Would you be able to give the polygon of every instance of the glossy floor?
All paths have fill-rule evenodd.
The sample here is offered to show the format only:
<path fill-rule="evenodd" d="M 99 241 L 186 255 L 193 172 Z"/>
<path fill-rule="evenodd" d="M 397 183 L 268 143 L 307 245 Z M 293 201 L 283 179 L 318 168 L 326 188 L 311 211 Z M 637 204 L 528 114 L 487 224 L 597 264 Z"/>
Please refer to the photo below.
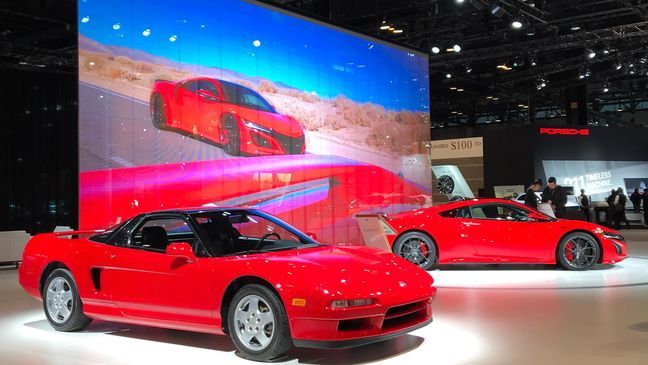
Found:
<path fill-rule="evenodd" d="M 629 239 L 632 259 L 616 267 L 601 267 L 589 273 L 572 273 L 549 267 L 508 266 L 448 267 L 430 273 L 438 278 L 439 290 L 434 306 L 436 320 L 432 325 L 394 340 L 349 350 L 328 351 L 296 349 L 290 355 L 286 363 L 333 364 L 379 363 L 447 364 L 648 364 L 648 280 L 644 280 L 648 265 L 648 230 L 623 232 Z M 16 270 L 1 270 L 0 278 L 0 364 L 157 364 L 230 364 L 247 362 L 237 357 L 229 339 L 225 337 L 102 322 L 95 322 L 87 331 L 79 333 L 57 333 L 46 323 L 40 303 L 26 296 L 16 283 Z"/>

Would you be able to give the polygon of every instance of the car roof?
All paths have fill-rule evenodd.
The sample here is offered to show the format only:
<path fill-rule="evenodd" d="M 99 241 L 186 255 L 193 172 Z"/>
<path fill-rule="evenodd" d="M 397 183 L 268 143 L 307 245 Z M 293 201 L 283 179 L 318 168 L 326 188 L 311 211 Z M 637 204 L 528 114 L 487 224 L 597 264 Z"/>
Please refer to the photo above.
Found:
<path fill-rule="evenodd" d="M 481 204 L 498 203 L 503 203 L 507 204 L 520 205 L 519 203 L 513 200 L 496 198 L 473 198 L 469 199 L 445 203 L 431 207 L 435 210 L 446 210 L 465 206 L 469 206 Z"/>
<path fill-rule="evenodd" d="M 220 207 L 206 206 L 198 207 L 176 208 L 166 209 L 151 211 L 142 214 L 170 213 L 180 213 L 191 214 L 200 213 L 219 212 L 231 210 L 255 211 L 258 209 L 247 207 L 224 206 Z"/>

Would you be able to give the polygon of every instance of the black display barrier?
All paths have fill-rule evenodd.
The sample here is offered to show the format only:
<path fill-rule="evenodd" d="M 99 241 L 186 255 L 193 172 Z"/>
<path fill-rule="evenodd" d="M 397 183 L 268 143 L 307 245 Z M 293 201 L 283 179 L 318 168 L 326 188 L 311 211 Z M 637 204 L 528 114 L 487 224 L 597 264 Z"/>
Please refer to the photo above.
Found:
<path fill-rule="evenodd" d="M 502 185 L 521 185 L 528 186 L 534 178 L 542 178 L 546 183 L 547 175 L 560 173 L 564 181 L 557 175 L 560 184 L 573 186 L 577 192 L 581 186 L 596 197 L 609 193 L 609 189 L 621 187 L 625 189 L 642 186 L 642 182 L 648 183 L 648 128 L 636 127 L 606 127 L 544 126 L 531 125 L 519 126 L 496 126 L 490 125 L 467 128 L 445 129 L 436 129 L 431 132 L 433 140 L 480 136 L 484 138 L 484 196 L 494 196 L 493 186 Z"/>

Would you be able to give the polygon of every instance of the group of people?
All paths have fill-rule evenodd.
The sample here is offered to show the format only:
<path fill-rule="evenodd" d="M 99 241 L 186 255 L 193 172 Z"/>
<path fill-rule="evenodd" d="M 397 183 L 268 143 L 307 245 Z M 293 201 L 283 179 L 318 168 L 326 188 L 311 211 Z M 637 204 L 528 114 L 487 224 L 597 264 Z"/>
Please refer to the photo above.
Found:
<path fill-rule="evenodd" d="M 535 180 L 526 192 L 525 197 L 525 205 L 537 209 L 540 202 L 550 204 L 555 214 L 556 218 L 564 218 L 566 214 L 567 194 L 564 188 L 556 183 L 556 177 L 550 177 L 547 181 L 547 185 L 542 192 L 540 199 L 536 194 L 542 190 L 543 184 L 539 178 Z"/>
<path fill-rule="evenodd" d="M 536 179 L 526 191 L 524 202 L 528 206 L 537 210 L 540 203 L 549 203 L 554 212 L 556 218 L 564 218 L 566 214 L 567 193 L 563 187 L 557 184 L 555 177 L 550 177 L 547 181 L 547 185 L 543 190 L 543 185 L 542 180 Z M 628 198 L 624 193 L 624 189 L 620 188 L 611 191 L 611 195 L 606 200 L 608 204 L 607 219 L 607 225 L 616 229 L 620 229 L 621 223 L 625 223 L 628 228 L 631 227 L 626 216 L 626 205 Z M 644 221 L 648 226 L 648 187 L 641 193 L 637 188 L 630 197 L 635 212 L 640 213 L 642 203 L 644 208 L 643 212 Z M 590 198 L 585 194 L 585 190 L 581 188 L 577 201 L 586 221 L 590 221 Z M 536 194 L 542 190 L 542 194 L 539 198 Z"/>

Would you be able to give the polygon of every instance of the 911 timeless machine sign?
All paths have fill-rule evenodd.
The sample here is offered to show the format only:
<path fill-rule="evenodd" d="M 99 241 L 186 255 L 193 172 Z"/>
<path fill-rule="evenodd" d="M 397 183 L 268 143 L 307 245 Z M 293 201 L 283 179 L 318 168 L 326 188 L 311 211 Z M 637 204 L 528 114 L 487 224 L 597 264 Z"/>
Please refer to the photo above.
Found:
<path fill-rule="evenodd" d="M 539 128 L 539 135 L 553 135 L 574 136 L 590 136 L 589 129 L 583 128 Z"/>

